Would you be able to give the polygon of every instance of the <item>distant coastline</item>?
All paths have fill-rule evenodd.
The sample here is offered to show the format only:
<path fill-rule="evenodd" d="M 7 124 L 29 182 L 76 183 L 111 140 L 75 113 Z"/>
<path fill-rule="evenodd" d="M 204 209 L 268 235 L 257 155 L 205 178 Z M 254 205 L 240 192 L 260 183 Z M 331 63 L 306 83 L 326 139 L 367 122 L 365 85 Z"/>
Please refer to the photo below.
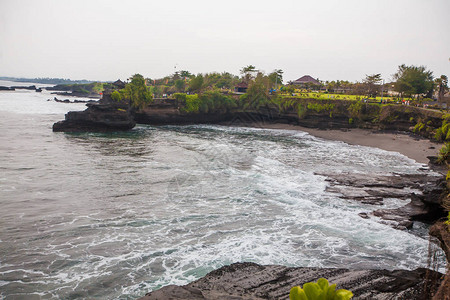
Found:
<path fill-rule="evenodd" d="M 95 82 L 88 80 L 84 79 L 80 80 L 75 80 L 59 78 L 34 78 L 10 77 L 0 76 L 0 80 L 10 81 L 15 82 L 38 83 L 43 84 L 54 84 L 52 85 L 61 84 L 85 84 Z"/>

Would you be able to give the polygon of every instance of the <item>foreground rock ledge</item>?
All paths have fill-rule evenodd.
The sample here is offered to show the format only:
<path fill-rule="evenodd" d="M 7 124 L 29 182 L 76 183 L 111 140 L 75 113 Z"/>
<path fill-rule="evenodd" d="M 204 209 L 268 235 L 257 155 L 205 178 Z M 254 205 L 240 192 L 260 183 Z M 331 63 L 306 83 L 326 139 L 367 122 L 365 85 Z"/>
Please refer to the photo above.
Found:
<path fill-rule="evenodd" d="M 384 270 L 358 270 L 311 268 L 294 268 L 272 265 L 264 266 L 253 263 L 236 263 L 213 271 L 202 278 L 185 286 L 170 285 L 147 294 L 139 300 L 192 299 L 287 299 L 291 287 L 316 280 L 322 277 L 326 278 L 332 283 L 336 283 L 338 288 L 344 288 L 350 290 L 354 293 L 354 299 L 431 299 L 431 295 L 436 289 L 444 275 L 424 268 L 411 271 L 403 270 L 388 271 Z"/>

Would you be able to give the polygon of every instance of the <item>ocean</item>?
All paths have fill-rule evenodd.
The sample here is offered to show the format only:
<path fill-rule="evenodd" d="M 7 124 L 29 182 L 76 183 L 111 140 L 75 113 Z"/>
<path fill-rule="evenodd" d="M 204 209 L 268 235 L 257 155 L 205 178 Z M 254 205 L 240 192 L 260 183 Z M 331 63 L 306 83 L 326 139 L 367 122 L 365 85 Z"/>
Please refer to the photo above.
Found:
<path fill-rule="evenodd" d="M 426 174 L 432 171 L 399 153 L 320 139 L 301 131 L 207 125 L 183 126 L 153 126 L 139 125 L 129 132 L 68 134 L 52 132 L 52 123 L 63 119 L 68 110 L 84 110 L 84 104 L 56 103 L 49 92 L 20 91 L 0 91 L 0 299 L 135 299 L 154 289 L 170 284 L 186 284 L 219 267 L 235 262 L 249 261 L 264 264 L 279 264 L 291 266 L 393 269 L 413 269 L 427 266 L 428 238 L 425 225 L 417 223 L 412 231 L 400 231 L 379 223 L 375 218 L 363 219 L 357 213 L 403 206 L 407 200 L 388 199 L 383 206 L 374 206 L 340 198 L 335 193 L 327 192 L 326 176 L 318 174 L 351 172 L 369 176 L 395 173 L 406 174 Z M 20 85 L 0 81 L 0 85 Z"/>

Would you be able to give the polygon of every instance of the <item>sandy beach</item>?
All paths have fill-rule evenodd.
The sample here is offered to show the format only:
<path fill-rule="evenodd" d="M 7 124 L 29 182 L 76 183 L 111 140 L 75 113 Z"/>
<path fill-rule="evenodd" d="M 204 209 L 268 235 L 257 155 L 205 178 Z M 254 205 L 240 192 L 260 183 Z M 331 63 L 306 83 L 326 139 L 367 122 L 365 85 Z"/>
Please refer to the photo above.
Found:
<path fill-rule="evenodd" d="M 353 145 L 359 145 L 379 148 L 385 150 L 398 152 L 420 163 L 427 164 L 429 161 L 427 156 L 437 156 L 439 150 L 442 146 L 442 143 L 437 143 L 424 139 L 414 137 L 405 133 L 393 133 L 377 132 L 369 130 L 356 128 L 352 129 L 338 130 L 322 130 L 287 124 L 266 124 L 256 123 L 251 126 L 256 127 L 275 129 L 298 130 L 306 132 L 316 137 L 331 140 L 341 141 Z"/>

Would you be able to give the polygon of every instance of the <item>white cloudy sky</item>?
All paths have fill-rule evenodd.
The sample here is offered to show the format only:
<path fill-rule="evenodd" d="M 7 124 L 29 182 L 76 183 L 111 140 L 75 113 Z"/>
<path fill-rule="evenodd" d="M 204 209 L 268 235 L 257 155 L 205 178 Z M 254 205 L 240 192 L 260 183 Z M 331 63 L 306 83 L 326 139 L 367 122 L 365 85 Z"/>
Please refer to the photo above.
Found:
<path fill-rule="evenodd" d="M 381 73 L 387 81 L 400 64 L 425 65 L 438 76 L 442 74 L 450 75 L 450 0 L 285 0 L 259 1 L 167 0 L 149 1 L 127 0 L 0 0 L 0 76 L 33 77 L 59 77 L 76 79 L 107 80 L 124 79 L 135 73 L 140 73 L 147 77 L 158 78 L 182 69 L 197 73 L 228 71 L 237 75 L 242 67 L 251 64 L 267 72 L 277 69 L 284 70 L 284 80 L 293 80 L 305 74 L 325 80 L 347 79 L 352 81 L 361 80 L 366 74 Z"/>

